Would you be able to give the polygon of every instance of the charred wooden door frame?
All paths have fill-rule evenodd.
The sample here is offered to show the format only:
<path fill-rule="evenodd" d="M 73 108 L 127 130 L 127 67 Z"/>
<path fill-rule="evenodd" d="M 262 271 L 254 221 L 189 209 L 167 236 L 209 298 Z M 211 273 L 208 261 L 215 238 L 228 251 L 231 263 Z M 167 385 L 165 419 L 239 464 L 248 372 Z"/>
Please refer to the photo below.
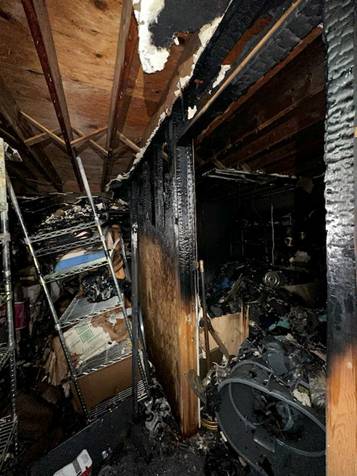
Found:
<path fill-rule="evenodd" d="M 324 21 L 327 49 L 327 110 L 325 134 L 325 159 L 326 165 L 325 184 L 327 238 L 328 290 L 328 386 L 327 425 L 327 476 L 353 476 L 357 474 L 357 279 L 357 231 L 356 208 L 357 184 L 357 147 L 354 129 L 357 123 L 357 3 L 353 0 L 325 0 Z"/>
<path fill-rule="evenodd" d="M 196 265 L 197 261 L 196 245 L 195 189 L 193 149 L 190 143 L 178 147 L 176 143 L 177 126 L 180 119 L 175 116 L 169 121 L 166 131 L 166 140 L 168 144 L 168 161 L 164 160 L 161 144 L 151 146 L 133 179 L 131 193 L 132 222 L 138 222 L 139 275 L 140 279 L 139 296 L 145 325 L 146 337 L 150 354 L 160 380 L 163 385 L 173 410 L 179 421 L 182 434 L 189 435 L 198 429 L 198 399 L 192 391 L 187 377 L 190 370 L 198 368 L 198 335 L 196 299 L 197 293 Z"/>

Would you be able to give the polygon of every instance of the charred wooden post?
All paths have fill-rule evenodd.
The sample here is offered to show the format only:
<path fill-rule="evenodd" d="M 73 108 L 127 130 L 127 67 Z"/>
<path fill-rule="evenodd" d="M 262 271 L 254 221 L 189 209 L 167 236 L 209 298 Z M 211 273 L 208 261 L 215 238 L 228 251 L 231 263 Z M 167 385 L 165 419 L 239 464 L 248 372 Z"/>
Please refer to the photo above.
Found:
<path fill-rule="evenodd" d="M 328 67 L 326 128 L 325 137 L 326 186 L 325 193 L 326 204 L 328 284 L 328 396 L 327 419 L 327 475 L 332 476 L 342 475 L 351 476 L 357 474 L 357 346 L 356 219 L 356 140 L 354 136 L 357 109 L 356 104 L 357 79 L 355 54 L 356 48 L 357 6 L 355 0 L 325 0 L 325 30 L 326 34 Z"/>
<path fill-rule="evenodd" d="M 198 400 L 189 386 L 188 373 L 192 369 L 197 373 L 197 356 L 196 279 L 195 272 L 196 252 L 194 168 L 191 144 L 177 147 L 176 142 L 177 123 L 175 119 L 170 124 L 166 132 L 169 149 L 168 161 L 164 160 L 161 145 L 156 145 L 150 148 L 133 181 L 131 192 L 132 221 L 137 220 L 138 226 L 139 299 L 142 310 L 149 352 L 173 410 L 180 423 L 181 432 L 185 435 L 194 434 L 198 425 Z"/>

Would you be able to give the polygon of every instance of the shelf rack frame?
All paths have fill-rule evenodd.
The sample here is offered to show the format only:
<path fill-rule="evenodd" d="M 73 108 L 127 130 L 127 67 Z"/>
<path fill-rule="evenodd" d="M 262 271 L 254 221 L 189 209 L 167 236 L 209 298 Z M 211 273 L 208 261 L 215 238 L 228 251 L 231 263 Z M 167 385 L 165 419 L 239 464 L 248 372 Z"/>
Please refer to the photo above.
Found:
<path fill-rule="evenodd" d="M 0 370 L 8 369 L 10 380 L 10 407 L 9 414 L 4 417 L 0 418 L 0 473 L 6 462 L 9 447 L 13 444 L 15 457 L 16 457 L 18 444 L 17 437 L 16 389 L 16 345 L 15 340 L 14 307 L 11 268 L 11 237 L 9 232 L 8 205 L 6 191 L 5 150 L 4 141 L 0 137 L 0 218 L 1 224 L 0 239 L 2 247 L 2 268 L 3 280 L 2 299 L 6 305 L 6 320 L 7 342 L 0 343 Z"/>
<path fill-rule="evenodd" d="M 104 266 L 108 267 L 114 283 L 117 299 L 116 304 L 119 308 L 126 325 L 127 330 L 132 346 L 132 356 L 137 356 L 140 348 L 144 345 L 140 342 L 136 332 L 133 336 L 132 327 L 124 303 L 124 298 L 118 282 L 102 228 L 102 224 L 97 211 L 85 172 L 81 159 L 78 155 L 76 160 L 86 195 L 92 211 L 93 219 L 88 223 L 67 228 L 50 233 L 40 233 L 31 237 L 28 232 L 13 188 L 9 177 L 7 177 L 7 186 L 12 205 L 16 213 L 24 235 L 26 244 L 32 257 L 42 287 L 45 294 L 58 336 L 67 362 L 70 378 L 76 393 L 83 413 L 88 423 L 92 421 L 98 415 L 103 413 L 103 408 L 111 409 L 113 401 L 121 402 L 123 398 L 115 398 L 99 404 L 102 411 L 89 410 L 84 399 L 78 380 L 80 376 L 99 370 L 120 360 L 120 356 L 108 360 L 104 354 L 97 357 L 103 360 L 83 373 L 84 366 L 76 368 L 73 363 L 63 335 L 64 320 L 59 317 L 55 308 L 48 285 L 48 283 L 59 280 Z M 42 272 L 38 254 L 34 248 L 33 244 L 42 240 L 84 229 L 89 225 L 97 229 L 104 257 L 88 263 L 45 275 Z M 147 364 L 140 359 L 134 358 L 136 369 L 133 373 L 133 385 L 126 393 L 135 397 L 138 395 L 139 382 L 144 387 L 147 396 L 149 392 L 148 378 L 146 374 Z M 135 377 L 139 373 L 140 381 Z"/>

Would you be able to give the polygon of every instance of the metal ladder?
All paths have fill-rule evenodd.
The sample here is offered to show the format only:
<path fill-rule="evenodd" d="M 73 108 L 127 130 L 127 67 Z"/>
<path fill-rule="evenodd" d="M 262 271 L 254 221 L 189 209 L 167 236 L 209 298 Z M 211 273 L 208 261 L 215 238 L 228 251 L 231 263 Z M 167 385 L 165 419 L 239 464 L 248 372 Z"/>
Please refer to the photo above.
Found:
<path fill-rule="evenodd" d="M 133 395 L 134 400 L 145 398 L 149 392 L 148 377 L 143 368 L 147 369 L 146 356 L 143 345 L 139 343 L 140 337 L 137 332 L 132 333 L 132 328 L 136 329 L 136 317 L 133 313 L 133 326 L 128 317 L 124 302 L 124 298 L 116 277 L 112 261 L 103 232 L 101 224 L 81 159 L 78 155 L 76 160 L 84 187 L 93 215 L 93 221 L 76 226 L 30 236 L 28 232 L 15 194 L 10 180 L 7 176 L 8 190 L 13 207 L 17 215 L 36 269 L 40 282 L 45 294 L 67 363 L 71 380 L 83 412 L 88 423 L 99 417 L 107 411 L 113 408 L 126 398 Z M 123 316 L 132 345 L 131 357 L 135 366 L 132 373 L 132 387 L 119 393 L 112 398 L 101 403 L 89 411 L 83 396 L 79 383 L 79 378 L 122 360 L 123 356 L 115 344 L 104 355 L 100 354 L 87 361 L 78 368 L 74 366 L 63 335 L 63 328 L 110 310 L 120 312 Z M 115 288 L 116 296 L 107 301 L 96 303 L 90 303 L 84 298 L 75 297 L 62 316 L 58 316 L 51 295 L 48 284 L 55 281 L 59 281 L 71 276 L 96 269 L 104 266 L 108 266 Z M 97 242 L 101 244 L 104 252 L 104 256 L 91 262 L 74 266 L 66 270 L 43 275 L 39 259 L 44 256 L 95 242 L 95 238 L 91 237 L 89 242 L 83 240 L 66 245 L 62 245 L 48 248 L 42 247 L 40 252 L 34 249 L 34 244 L 44 243 L 53 238 L 89 228 L 97 229 Z M 137 403 L 134 401 L 134 411 Z M 136 378 L 140 374 L 140 379 Z"/>
<path fill-rule="evenodd" d="M 10 399 L 11 409 L 8 415 L 0 419 L 0 474 L 6 460 L 9 448 L 14 443 L 15 455 L 17 451 L 17 426 L 16 403 L 16 356 L 15 335 L 13 305 L 13 295 L 11 275 L 11 266 L 10 237 L 8 223 L 8 206 L 6 192 L 5 153 L 3 140 L 0 137 L 0 202 L 1 228 L 0 239 L 2 247 L 2 271 L 3 277 L 1 289 L 1 293 L 2 301 L 6 302 L 7 330 L 7 342 L 0 342 L 0 371 L 9 368 L 10 386 Z"/>

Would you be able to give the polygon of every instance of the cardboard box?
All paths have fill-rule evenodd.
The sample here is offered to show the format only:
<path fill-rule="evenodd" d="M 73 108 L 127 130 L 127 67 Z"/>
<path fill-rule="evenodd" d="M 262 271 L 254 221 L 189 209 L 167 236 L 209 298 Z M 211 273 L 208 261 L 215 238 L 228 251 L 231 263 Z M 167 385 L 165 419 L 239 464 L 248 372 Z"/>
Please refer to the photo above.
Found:
<path fill-rule="evenodd" d="M 113 397 L 120 392 L 130 387 L 132 383 L 132 359 L 131 354 L 118 362 L 85 376 L 81 377 L 78 381 L 86 404 L 89 410 L 105 400 Z M 75 391 L 72 387 L 72 392 L 74 396 L 74 406 L 76 411 L 80 412 L 81 408 Z"/>
<path fill-rule="evenodd" d="M 227 349 L 230 355 L 237 355 L 240 346 L 249 334 L 249 321 L 248 317 L 240 313 L 236 313 L 234 314 L 228 314 L 211 319 L 212 326 L 220 338 Z M 209 335 L 209 341 L 210 351 L 213 351 L 219 347 L 210 333 Z M 203 349 L 205 349 L 204 338 L 204 331 L 202 327 L 200 330 L 200 344 Z"/>

